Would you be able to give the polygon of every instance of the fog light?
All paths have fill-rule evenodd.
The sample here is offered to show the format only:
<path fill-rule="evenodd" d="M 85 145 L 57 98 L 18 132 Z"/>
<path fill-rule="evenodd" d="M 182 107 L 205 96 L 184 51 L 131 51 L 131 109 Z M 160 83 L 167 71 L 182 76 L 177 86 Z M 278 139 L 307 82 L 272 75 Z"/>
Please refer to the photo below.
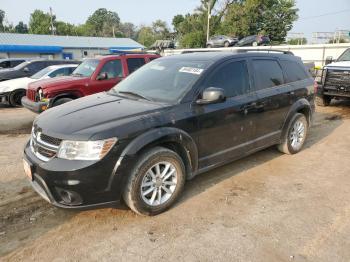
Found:
<path fill-rule="evenodd" d="M 62 201 L 60 202 L 67 205 L 78 205 L 82 204 L 82 200 L 79 194 L 75 192 L 59 188 L 56 188 L 57 191 Z"/>

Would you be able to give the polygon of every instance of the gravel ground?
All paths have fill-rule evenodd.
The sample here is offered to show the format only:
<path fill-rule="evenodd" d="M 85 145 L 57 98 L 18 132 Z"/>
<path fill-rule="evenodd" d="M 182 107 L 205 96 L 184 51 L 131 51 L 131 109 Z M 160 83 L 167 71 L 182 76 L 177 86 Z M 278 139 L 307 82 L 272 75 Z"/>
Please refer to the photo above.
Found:
<path fill-rule="evenodd" d="M 0 134 L 0 261 L 120 261 L 255 261 L 350 261 L 350 203 L 350 103 L 340 102 L 326 108 L 318 108 L 314 125 L 311 130 L 304 150 L 295 156 L 284 155 L 271 148 L 199 176 L 186 184 L 184 195 L 171 210 L 155 217 L 141 217 L 126 209 L 104 209 L 80 212 L 62 210 L 51 206 L 43 200 L 30 188 L 23 172 L 21 159 L 23 146 L 30 135 L 12 132 Z M 13 115 L 19 118 L 18 113 L 22 109 L 1 109 L 0 123 Z"/>

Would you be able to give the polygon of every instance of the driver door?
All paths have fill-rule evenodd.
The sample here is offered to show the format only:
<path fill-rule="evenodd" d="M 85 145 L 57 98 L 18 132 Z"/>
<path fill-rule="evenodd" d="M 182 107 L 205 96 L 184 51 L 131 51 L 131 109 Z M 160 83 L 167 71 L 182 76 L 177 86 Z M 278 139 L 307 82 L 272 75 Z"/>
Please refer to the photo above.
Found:
<path fill-rule="evenodd" d="M 123 72 L 122 63 L 120 59 L 115 59 L 117 60 L 112 60 L 105 62 L 105 63 L 96 75 L 93 76 L 94 80 L 93 78 L 91 85 L 88 86 L 88 94 L 92 94 L 109 90 L 117 84 L 123 79 Z"/>

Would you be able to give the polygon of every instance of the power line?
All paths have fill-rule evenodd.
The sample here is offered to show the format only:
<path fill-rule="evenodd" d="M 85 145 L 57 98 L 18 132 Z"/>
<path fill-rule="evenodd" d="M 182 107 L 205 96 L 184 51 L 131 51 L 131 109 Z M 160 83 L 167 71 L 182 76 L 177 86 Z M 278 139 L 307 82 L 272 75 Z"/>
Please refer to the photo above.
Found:
<path fill-rule="evenodd" d="M 343 13 L 348 12 L 350 12 L 350 9 L 346 9 L 344 10 L 343 10 L 335 12 L 327 13 L 315 16 L 305 17 L 298 19 L 301 20 L 306 20 L 322 17 L 332 15 Z"/>

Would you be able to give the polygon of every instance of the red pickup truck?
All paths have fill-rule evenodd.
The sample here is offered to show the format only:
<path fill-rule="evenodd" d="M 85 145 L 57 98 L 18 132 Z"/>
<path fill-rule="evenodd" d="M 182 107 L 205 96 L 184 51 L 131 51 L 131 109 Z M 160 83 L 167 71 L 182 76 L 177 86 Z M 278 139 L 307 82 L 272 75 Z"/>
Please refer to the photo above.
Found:
<path fill-rule="evenodd" d="M 159 57 L 159 55 L 151 54 L 124 54 L 120 55 L 111 55 L 88 59 L 84 60 L 75 70 L 72 75 L 37 81 L 28 85 L 26 96 L 22 98 L 22 105 L 33 112 L 40 113 L 51 107 L 59 105 L 81 97 L 104 91 L 108 91 L 110 89 L 134 71 L 145 64 Z"/>

